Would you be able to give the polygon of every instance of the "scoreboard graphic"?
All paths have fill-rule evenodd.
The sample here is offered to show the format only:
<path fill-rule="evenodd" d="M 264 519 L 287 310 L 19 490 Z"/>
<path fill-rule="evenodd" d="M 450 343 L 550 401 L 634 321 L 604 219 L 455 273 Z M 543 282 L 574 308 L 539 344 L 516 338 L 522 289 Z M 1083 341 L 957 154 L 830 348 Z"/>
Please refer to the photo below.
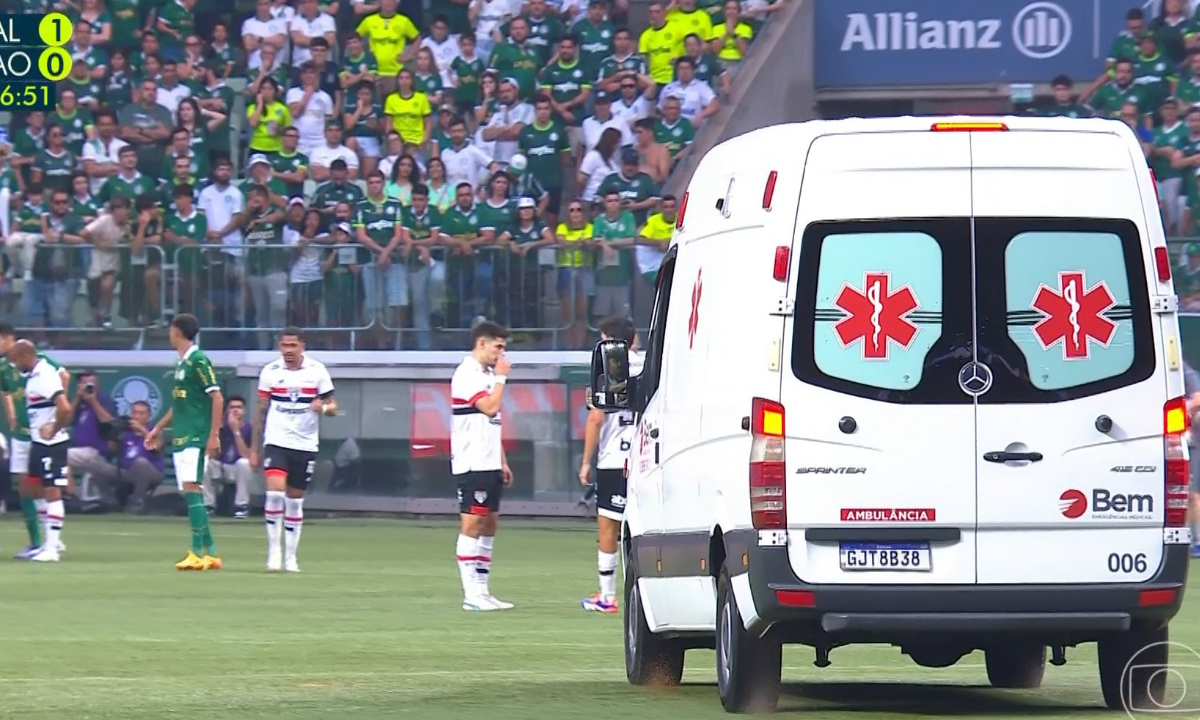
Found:
<path fill-rule="evenodd" d="M 73 61 L 69 46 L 72 36 L 73 24 L 66 14 L 56 12 L 43 15 L 26 14 L 14 15 L 0 15 L 0 110 L 9 112 L 48 111 L 55 109 L 57 100 L 56 83 L 66 78 L 71 72 Z"/>

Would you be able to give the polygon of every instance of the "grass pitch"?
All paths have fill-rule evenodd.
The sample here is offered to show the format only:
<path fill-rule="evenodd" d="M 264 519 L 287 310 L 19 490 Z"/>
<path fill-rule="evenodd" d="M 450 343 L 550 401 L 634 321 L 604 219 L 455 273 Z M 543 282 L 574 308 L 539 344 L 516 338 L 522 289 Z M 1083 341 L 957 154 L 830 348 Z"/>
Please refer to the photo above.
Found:
<path fill-rule="evenodd" d="M 504 522 L 496 545 L 492 585 L 495 594 L 518 605 L 513 611 L 479 614 L 462 612 L 452 522 L 317 520 L 307 521 L 300 553 L 302 575 L 267 575 L 261 521 L 219 522 L 214 529 L 226 566 L 220 573 L 178 573 L 171 566 L 188 549 L 186 519 L 68 518 L 64 536 L 69 552 L 62 564 L 43 566 L 7 561 L 0 564 L 0 718 L 16 719 L 127 720 L 178 717 L 196 720 L 259 718 L 375 720 L 390 718 L 697 720 L 726 717 L 715 692 L 713 652 L 689 651 L 684 687 L 657 691 L 630 687 L 624 678 L 620 617 L 584 614 L 577 601 L 595 590 L 595 546 L 591 524 Z M 892 647 L 874 646 L 837 649 L 830 669 L 813 668 L 810 649 L 786 648 L 781 715 L 864 720 L 932 715 L 1040 718 L 1125 717 L 1102 710 L 1093 646 L 1071 651 L 1065 668 L 1048 667 L 1045 685 L 1038 691 L 998 691 L 988 688 L 979 653 L 946 670 L 920 669 Z M 1194 594 L 1172 626 L 1172 639 L 1200 649 L 1200 623 Z M 23 527 L 13 518 L 0 523 L 0 545 L 8 556 L 23 544 Z"/>

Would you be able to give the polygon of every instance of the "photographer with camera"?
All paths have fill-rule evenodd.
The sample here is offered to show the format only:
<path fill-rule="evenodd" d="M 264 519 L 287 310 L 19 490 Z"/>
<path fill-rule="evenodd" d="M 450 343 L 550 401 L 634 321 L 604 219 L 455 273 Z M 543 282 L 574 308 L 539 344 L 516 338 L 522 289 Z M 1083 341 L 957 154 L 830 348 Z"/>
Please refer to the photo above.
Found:
<path fill-rule="evenodd" d="M 145 437 L 153 426 L 151 406 L 147 402 L 139 400 L 131 404 L 129 419 L 120 418 L 116 424 L 121 425 L 118 442 L 118 460 L 119 476 L 111 489 L 118 507 L 125 505 L 128 512 L 143 513 L 147 499 L 163 480 L 165 463 L 158 449 L 149 450 L 145 446 Z"/>
<path fill-rule="evenodd" d="M 72 403 L 73 414 L 71 447 L 68 451 L 68 465 L 77 480 L 85 474 L 90 476 L 91 482 L 102 488 L 110 488 L 118 477 L 118 468 L 112 461 L 112 442 L 117 439 L 118 433 L 115 424 L 118 414 L 115 402 L 108 394 L 99 389 L 97 376 L 94 370 L 86 370 L 79 377 Z"/>

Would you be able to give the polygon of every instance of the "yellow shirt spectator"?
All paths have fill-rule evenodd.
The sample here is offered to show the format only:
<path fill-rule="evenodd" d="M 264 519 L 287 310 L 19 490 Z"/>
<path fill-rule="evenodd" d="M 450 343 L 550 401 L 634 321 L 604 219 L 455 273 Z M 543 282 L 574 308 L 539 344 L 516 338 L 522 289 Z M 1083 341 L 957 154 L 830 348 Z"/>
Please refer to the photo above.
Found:
<path fill-rule="evenodd" d="M 720 49 L 718 53 L 718 59 L 729 61 L 739 61 L 744 57 L 739 41 L 744 39 L 747 43 L 753 38 L 753 31 L 750 25 L 744 22 L 738 22 L 734 28 L 731 36 L 727 25 L 723 23 L 713 28 L 711 40 L 720 43 Z"/>
<path fill-rule="evenodd" d="M 369 47 L 378 64 L 379 76 L 390 77 L 398 73 L 401 67 L 400 57 L 404 51 L 407 43 L 418 39 L 419 31 L 408 17 L 399 13 L 386 17 L 377 12 L 364 18 L 357 27 L 357 33 L 361 36 L 369 39 Z"/>
<path fill-rule="evenodd" d="M 674 61 L 683 54 L 683 38 L 669 21 L 659 28 L 649 27 L 642 32 L 639 40 L 638 51 L 647 60 L 650 77 L 659 85 L 665 85 L 674 78 Z"/>
<path fill-rule="evenodd" d="M 689 12 L 677 7 L 667 14 L 667 23 L 676 29 L 677 41 L 677 57 L 684 54 L 684 43 L 687 36 L 695 34 L 703 43 L 711 38 L 714 28 L 710 14 L 703 10 L 695 9 Z"/>
<path fill-rule="evenodd" d="M 385 114 L 391 117 L 393 122 L 393 128 L 406 143 L 420 146 L 426 141 L 427 119 L 432 117 L 432 110 L 426 95 L 421 92 L 413 92 L 407 99 L 396 92 L 387 97 L 384 109 Z"/>
<path fill-rule="evenodd" d="M 661 212 L 657 212 L 650 215 L 639 233 L 639 237 L 659 242 L 661 248 L 646 247 L 645 249 L 657 254 L 660 260 L 667 249 L 675 228 L 675 220 L 666 220 Z M 654 254 L 645 257 L 640 253 L 644 247 L 638 246 L 639 255 L 638 260 L 639 269 L 646 281 L 653 286 L 657 275 L 658 263 L 647 262 L 654 257 Z"/>
<path fill-rule="evenodd" d="M 585 268 L 592 266 L 592 254 L 590 250 L 580 249 L 559 249 L 557 253 L 558 257 L 558 266 L 565 268 Z M 558 224 L 556 232 L 559 242 L 571 243 L 592 241 L 593 236 L 593 225 L 589 223 L 579 229 L 570 229 L 566 222 Z"/>
<path fill-rule="evenodd" d="M 292 117 L 290 111 L 284 103 L 276 101 L 264 107 L 259 124 L 252 129 L 249 145 L 250 150 L 254 152 L 277 153 L 282 150 L 282 137 L 284 130 L 292 124 Z M 247 120 L 255 112 L 256 105 L 251 103 L 246 111 Z"/>

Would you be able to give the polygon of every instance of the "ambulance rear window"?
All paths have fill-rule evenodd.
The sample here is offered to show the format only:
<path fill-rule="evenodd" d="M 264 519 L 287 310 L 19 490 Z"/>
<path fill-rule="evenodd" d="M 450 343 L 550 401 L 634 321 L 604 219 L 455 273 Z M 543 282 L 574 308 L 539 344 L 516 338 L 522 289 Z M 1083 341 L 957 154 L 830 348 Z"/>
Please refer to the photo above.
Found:
<path fill-rule="evenodd" d="M 1042 218 L 962 218 L 814 223 L 805 230 L 800 246 L 792 345 L 792 369 L 799 381 L 841 393 L 887 402 L 924 404 L 967 403 L 1053 403 L 1098 394 L 1146 380 L 1154 373 L 1156 357 L 1142 243 L 1135 224 L 1122 220 Z M 959 374 L 975 372 L 974 361 L 986 366 L 988 386 L 972 395 L 965 389 Z"/>
<path fill-rule="evenodd" d="M 893 402 L 934 403 L 961 403 L 971 401 L 959 391 L 956 374 L 963 361 L 954 359 L 970 347 L 970 276 L 946 276 L 945 267 L 969 262 L 969 222 L 965 219 L 872 222 L 818 223 L 808 227 L 802 242 L 793 345 L 793 369 L 797 377 L 807 383 L 850 394 Z"/>
<path fill-rule="evenodd" d="M 980 396 L 981 403 L 1053 402 L 1104 392 L 1148 379 L 1156 364 L 1142 243 L 1135 225 L 1124 220 L 979 218 L 974 225 L 978 267 L 995 269 L 979 276 L 980 350 L 994 355 L 993 365 L 1007 366 L 1012 371 L 998 373 L 996 390 Z"/>

